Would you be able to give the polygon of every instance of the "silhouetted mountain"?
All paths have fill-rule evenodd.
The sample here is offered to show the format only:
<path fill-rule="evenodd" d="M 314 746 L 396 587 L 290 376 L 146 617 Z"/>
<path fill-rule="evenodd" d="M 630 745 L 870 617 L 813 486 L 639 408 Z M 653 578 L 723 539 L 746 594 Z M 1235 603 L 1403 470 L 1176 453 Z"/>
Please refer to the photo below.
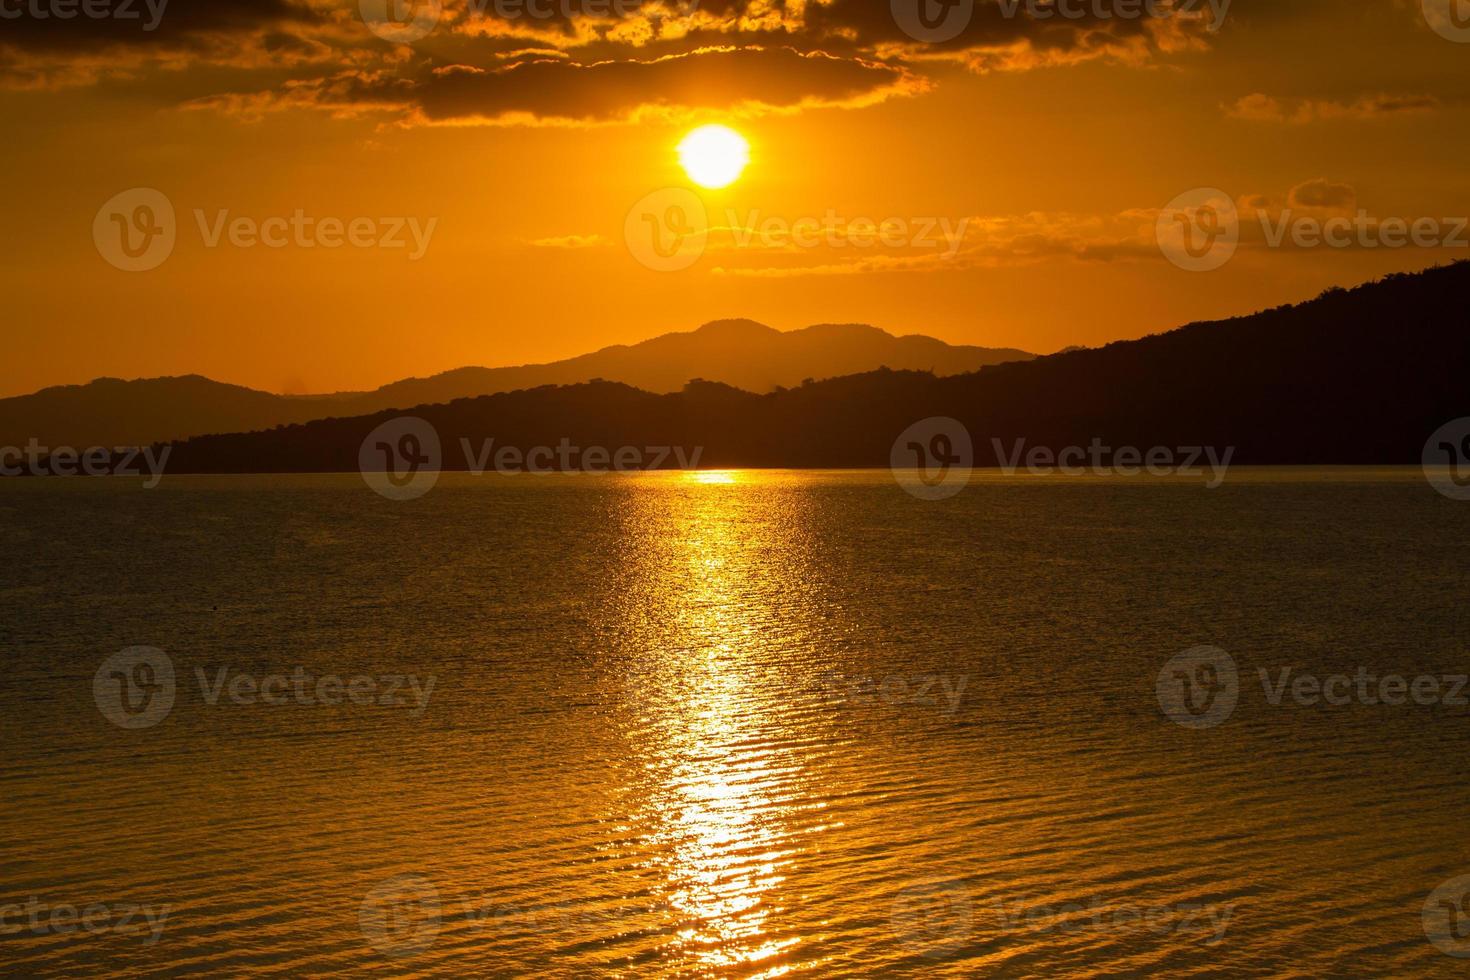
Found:
<path fill-rule="evenodd" d="M 331 399 L 293 399 L 191 375 L 187 376 L 126 381 L 113 378 L 98 379 L 86 385 L 50 387 L 30 395 L 0 399 L 0 445 L 24 447 L 31 438 L 46 447 L 112 447 L 144 444 L 211 432 L 242 431 L 319 418 L 333 413 L 320 406 Z"/>
<path fill-rule="evenodd" d="M 419 408 L 412 414 L 432 424 L 444 449 L 444 469 L 468 469 L 462 446 L 554 447 L 565 440 L 578 447 L 700 447 L 703 467 L 886 467 L 895 438 L 917 420 L 948 415 L 963 422 L 973 434 L 978 465 L 997 464 L 996 439 L 1007 455 L 1018 439 L 1055 450 L 1099 441 L 1110 446 L 1235 448 L 1234 463 L 1417 463 L 1427 436 L 1446 421 L 1470 414 L 1470 333 L 1466 329 L 1465 297 L 1470 294 L 1470 262 L 1328 293 L 1311 302 L 1220 322 L 1192 325 L 1166 334 L 943 378 L 918 371 L 877 371 L 759 395 L 712 383 L 694 383 L 674 394 L 656 394 L 609 382 L 533 389 Z M 267 432 L 199 438 L 173 446 L 167 472 L 354 471 L 365 436 L 398 412 L 329 420 Z"/>
<path fill-rule="evenodd" d="M 631 346 L 614 346 L 589 354 L 548 364 L 497 368 L 468 367 L 421 379 L 407 379 L 370 392 L 284 397 L 194 376 L 128 381 L 103 378 L 86 385 L 49 388 L 35 394 L 0 400 L 0 445 L 23 445 L 33 437 L 42 445 L 79 447 L 141 445 L 205 434 L 259 430 L 332 416 L 348 417 L 552 384 L 573 384 L 598 379 L 619 381 L 654 393 L 675 392 L 692 379 L 705 378 L 759 393 L 800 382 L 885 368 L 930 370 L 942 376 L 974 371 L 986 365 L 1035 357 L 1023 351 L 950 345 L 925 336 L 896 337 L 869 325 L 823 325 L 785 333 L 748 320 L 715 321 L 693 332 L 668 334 Z"/>

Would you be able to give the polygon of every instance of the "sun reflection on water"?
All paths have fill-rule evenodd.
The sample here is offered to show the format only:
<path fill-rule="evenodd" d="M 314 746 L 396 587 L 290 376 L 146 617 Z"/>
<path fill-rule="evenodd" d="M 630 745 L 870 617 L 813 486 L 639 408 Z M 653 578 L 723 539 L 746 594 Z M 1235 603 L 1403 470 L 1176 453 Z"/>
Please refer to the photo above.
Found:
<path fill-rule="evenodd" d="M 735 471 L 721 470 L 710 470 L 708 471 L 693 471 L 689 473 L 689 481 L 696 484 L 711 485 L 730 485 L 738 482 L 738 475 Z"/>
<path fill-rule="evenodd" d="M 640 705 L 644 723 L 637 746 L 644 757 L 637 794 L 645 801 L 638 819 L 648 836 L 648 860 L 672 922 L 672 940 L 661 955 L 698 974 L 714 974 L 733 967 L 771 977 L 791 970 L 795 951 L 806 939 L 774 928 L 783 918 L 781 890 L 799 848 L 794 822 L 808 777 L 778 699 L 780 689 L 759 659 L 764 633 L 779 616 L 771 604 L 786 583 L 771 580 L 772 564 L 751 557 L 770 542 L 752 541 L 744 501 L 705 488 L 738 482 L 734 472 L 707 472 L 688 475 L 680 493 L 659 496 L 660 511 L 638 515 L 654 527 L 627 605 L 658 610 L 658 648 L 636 651 L 652 677 Z M 788 561 L 782 575 L 794 574 Z"/>

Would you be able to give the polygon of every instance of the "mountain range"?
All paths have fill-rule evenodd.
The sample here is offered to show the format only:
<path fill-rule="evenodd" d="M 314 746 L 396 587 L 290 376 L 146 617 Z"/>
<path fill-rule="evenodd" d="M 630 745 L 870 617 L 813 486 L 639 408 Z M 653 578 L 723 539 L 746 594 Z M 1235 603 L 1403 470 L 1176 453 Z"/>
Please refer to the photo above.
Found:
<path fill-rule="evenodd" d="M 126 381 L 104 377 L 85 385 L 52 387 L 30 395 L 0 399 L 0 445 L 25 446 L 31 438 L 48 447 L 138 446 L 207 434 L 260 430 L 330 417 L 351 417 L 549 385 L 570 385 L 599 379 L 620 382 L 654 394 L 676 392 L 693 379 L 714 381 L 757 394 L 800 384 L 803 380 L 861 373 L 884 367 L 931 371 L 940 377 L 970 372 L 985 366 L 1035 357 L 1025 351 L 951 345 L 923 335 L 897 336 L 866 325 L 820 325 L 785 333 L 747 319 L 712 322 L 692 332 L 667 334 L 631 346 L 621 345 L 553 363 L 501 368 L 468 367 L 428 377 L 398 381 L 373 391 L 287 397 L 193 376 Z"/>
<path fill-rule="evenodd" d="M 705 380 L 665 394 L 609 381 L 522 390 L 419 407 L 412 414 L 433 426 L 443 447 L 444 469 L 467 469 L 460 444 L 520 447 L 556 446 L 565 440 L 582 447 L 680 447 L 699 452 L 704 467 L 887 467 L 896 438 L 916 422 L 940 416 L 959 420 L 973 436 L 976 465 L 998 465 L 1022 439 L 1027 447 L 1115 446 L 1228 448 L 1236 464 L 1418 464 L 1428 434 L 1452 419 L 1470 415 L 1470 332 L 1466 328 L 1470 262 L 1326 292 L 1310 302 L 1223 321 L 1193 324 L 1168 333 L 948 376 L 909 370 L 877 370 L 758 394 Z M 171 446 L 167 472 L 339 472 L 359 469 L 359 452 L 368 434 L 401 413 L 388 411 L 360 417 L 321 420 L 270 431 L 194 438 Z"/>

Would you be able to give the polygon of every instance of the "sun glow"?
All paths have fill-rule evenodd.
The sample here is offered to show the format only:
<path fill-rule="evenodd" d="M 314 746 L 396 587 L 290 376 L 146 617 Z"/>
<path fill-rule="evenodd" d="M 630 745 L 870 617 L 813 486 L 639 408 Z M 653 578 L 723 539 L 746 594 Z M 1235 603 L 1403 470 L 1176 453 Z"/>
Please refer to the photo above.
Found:
<path fill-rule="evenodd" d="M 685 137 L 678 147 L 680 163 L 693 181 L 705 188 L 716 189 L 728 186 L 740 177 L 749 162 L 750 148 L 748 141 L 741 135 L 728 127 L 720 125 L 707 125 L 694 130 Z"/>

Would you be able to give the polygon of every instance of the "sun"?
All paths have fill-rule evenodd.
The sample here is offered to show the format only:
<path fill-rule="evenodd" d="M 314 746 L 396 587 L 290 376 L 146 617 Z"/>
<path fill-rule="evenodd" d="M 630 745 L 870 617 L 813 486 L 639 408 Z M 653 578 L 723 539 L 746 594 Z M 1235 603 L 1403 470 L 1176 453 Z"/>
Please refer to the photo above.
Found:
<path fill-rule="evenodd" d="M 689 133 L 678 147 L 680 162 L 690 178 L 702 187 L 713 189 L 727 187 L 740 177 L 749 162 L 750 148 L 748 141 L 737 132 L 723 125 L 706 125 Z"/>

